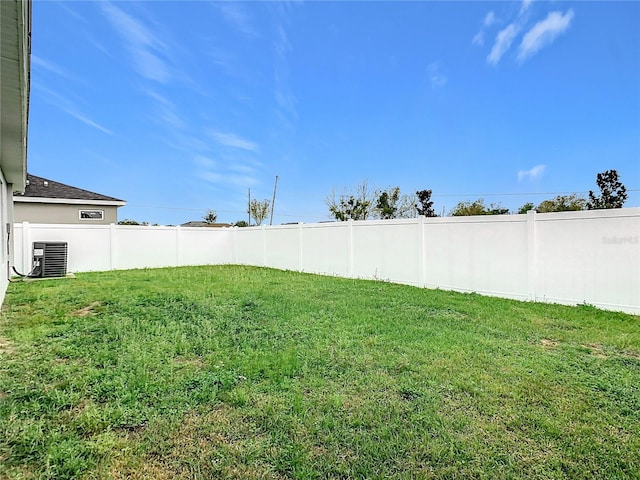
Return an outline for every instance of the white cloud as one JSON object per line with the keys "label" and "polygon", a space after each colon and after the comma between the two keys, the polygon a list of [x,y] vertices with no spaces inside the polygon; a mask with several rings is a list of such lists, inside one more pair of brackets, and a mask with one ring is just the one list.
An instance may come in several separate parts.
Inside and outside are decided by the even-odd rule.
{"label": "white cloud", "polygon": [[47,60],[41,58],[35,55],[31,55],[31,61],[32,67],[40,68],[48,71],[55,74],[68,79],[72,79],[72,75],[62,68],[55,64]]}
{"label": "white cloud", "polygon": [[550,12],[545,19],[537,23],[525,34],[519,47],[518,60],[523,61],[540,50],[542,48],[552,43],[559,35],[563,33],[570,27],[574,14],[573,9],[569,9],[564,15],[558,11]]}
{"label": "white cloud", "polygon": [[472,40],[472,44],[480,46],[483,46],[484,44],[484,32],[485,31],[481,30],[474,36]]}
{"label": "white cloud", "polygon": [[78,112],[73,110],[66,110],[66,113],[75,118],[83,123],[101,131],[104,133],[112,135],[114,133],[109,130],[101,125],[95,122]]}
{"label": "white cloud", "polygon": [[517,172],[518,181],[521,181],[525,179],[532,181],[536,180],[542,177],[547,165],[541,164],[535,166],[528,170],[521,170]]}
{"label": "white cloud", "polygon": [[196,155],[194,158],[195,163],[199,166],[205,169],[211,169],[216,167],[217,166],[217,162],[210,158],[202,155]]}
{"label": "white cloud", "polygon": [[102,10],[107,18],[123,39],[133,58],[135,70],[143,77],[163,83],[167,82],[170,76],[169,69],[159,55],[165,47],[164,43],[153,32],[137,19],[108,2],[101,2]]}
{"label": "white cloud", "polygon": [[495,23],[496,23],[497,19],[493,11],[489,11],[486,15],[483,23],[485,27],[489,27]]}
{"label": "white cloud", "polygon": [[42,94],[43,100],[57,108],[61,111],[81,122],[107,134],[113,134],[113,132],[82,114],[73,101],[50,89],[37,82],[31,82],[32,91]]}
{"label": "white cloud", "polygon": [[493,11],[489,11],[485,16],[481,30],[474,36],[472,40],[472,44],[480,46],[484,46],[485,34],[485,29],[495,24],[498,20]]}
{"label": "white cloud", "polygon": [[215,4],[227,22],[234,28],[249,37],[255,37],[259,35],[253,24],[249,15],[243,5],[236,3],[231,3],[225,2]]}
{"label": "white cloud", "polygon": [[275,61],[275,80],[273,93],[273,97],[275,101],[275,113],[283,130],[288,131],[294,130],[298,117],[297,106],[298,102],[295,94],[291,87],[289,79],[290,70],[288,57],[293,50],[288,34],[287,29],[290,22],[289,17],[289,8],[286,4],[278,3],[276,9],[276,32],[272,45]]}
{"label": "white cloud", "polygon": [[210,135],[221,145],[228,147],[236,148],[253,152],[259,151],[259,146],[255,143],[245,139],[235,134],[222,132],[214,130],[210,130]]}
{"label": "white cloud", "polygon": [[230,173],[224,173],[209,171],[205,171],[198,174],[199,178],[207,182],[217,184],[228,185],[245,188],[248,186],[255,185],[257,182],[256,178],[250,175],[246,175]]}
{"label": "white cloud", "polygon": [[531,5],[533,1],[534,0],[523,0],[522,5],[521,3],[520,15],[524,14],[529,8]]}
{"label": "white cloud", "polygon": [[441,62],[435,61],[428,65],[428,73],[431,84],[432,89],[443,87],[447,83],[448,79],[441,71]]}
{"label": "white cloud", "polygon": [[493,47],[487,58],[487,62],[491,64],[496,65],[504,54],[510,47],[514,39],[520,31],[521,27],[517,23],[512,23],[497,34]]}

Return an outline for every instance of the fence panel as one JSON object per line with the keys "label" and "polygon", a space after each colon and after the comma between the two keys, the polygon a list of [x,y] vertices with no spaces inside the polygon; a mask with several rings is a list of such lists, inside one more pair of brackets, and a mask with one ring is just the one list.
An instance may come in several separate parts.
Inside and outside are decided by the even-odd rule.
{"label": "fence panel", "polygon": [[174,266],[178,266],[177,236],[175,227],[124,226],[115,230],[115,262],[112,268],[117,269],[144,268],[154,268]]}
{"label": "fence panel", "polygon": [[32,243],[37,241],[68,242],[68,250],[67,271],[72,272],[97,271],[106,271],[112,269],[110,256],[111,248],[110,225],[86,225],[32,224],[25,222],[14,225],[14,263],[18,271],[26,274],[31,270],[32,256]]}
{"label": "fence panel", "polygon": [[567,212],[539,215],[536,222],[537,254],[537,271],[536,298],[541,301],[575,304],[584,302],[607,308],[634,310],[640,314],[640,217],[627,209],[584,212]]}
{"label": "fence panel", "polygon": [[527,299],[531,297],[528,291],[527,260],[527,222],[526,215],[497,217],[480,217],[438,218],[425,222],[424,228],[425,258],[425,286],[486,294],[518,299]]}
{"label": "fence panel", "polygon": [[265,229],[257,227],[247,227],[234,230],[234,253],[235,263],[247,265],[261,266],[265,266],[265,250],[264,243]]}
{"label": "fence panel", "polygon": [[301,269],[305,272],[345,277],[350,276],[350,259],[351,255],[350,234],[351,225],[347,222],[338,223],[324,223],[301,225],[301,246],[300,250],[301,262]]}
{"label": "fence panel", "polygon": [[195,227],[179,228],[177,235],[178,247],[178,264],[182,266],[191,265],[205,265],[228,264],[233,262],[233,243],[232,239],[233,231],[229,229],[207,227],[203,228]]}
{"label": "fence panel", "polygon": [[420,225],[417,219],[410,220],[399,220],[383,222],[354,222],[352,250],[353,276],[360,278],[386,280],[399,283],[421,286],[421,248],[419,231]]}
{"label": "fence panel", "polygon": [[34,241],[66,241],[69,245],[68,270],[72,272],[134,268],[234,263],[294,270],[347,277],[376,279],[421,286],[479,293],[509,298],[571,304],[586,302],[604,308],[640,314],[640,208],[627,209],[518,215],[325,223],[225,229],[168,227],[15,224],[13,232],[15,265],[19,271],[28,272],[31,264],[31,246]]}

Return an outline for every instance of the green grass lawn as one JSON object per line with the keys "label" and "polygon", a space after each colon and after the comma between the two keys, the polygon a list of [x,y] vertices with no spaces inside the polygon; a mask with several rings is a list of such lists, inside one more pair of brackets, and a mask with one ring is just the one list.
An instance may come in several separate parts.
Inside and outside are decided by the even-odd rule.
{"label": "green grass lawn", "polygon": [[10,284],[0,322],[0,478],[147,478],[151,479],[198,478],[528,478],[640,478],[640,317],[581,307],[526,303],[376,282],[332,278],[249,267],[219,266],[79,274],[73,279]]}

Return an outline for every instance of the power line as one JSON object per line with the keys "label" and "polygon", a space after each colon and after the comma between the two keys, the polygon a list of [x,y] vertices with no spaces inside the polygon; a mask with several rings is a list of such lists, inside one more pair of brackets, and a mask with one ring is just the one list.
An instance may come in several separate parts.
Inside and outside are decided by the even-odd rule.
{"label": "power line", "polygon": [[[461,197],[476,196],[480,197],[497,196],[518,196],[541,195],[552,195],[575,194],[588,194],[590,191],[562,191],[560,192],[531,192],[517,193],[513,192],[505,193],[484,193],[462,194],[432,194],[432,197]],[[635,192],[640,191],[640,189],[627,189],[626,192]]]}
{"label": "power line", "polygon": [[[486,197],[507,197],[530,196],[548,196],[578,194],[588,194],[589,191],[557,191],[555,192],[528,192],[518,193],[514,192],[492,193],[461,193],[455,194],[451,193],[437,194],[433,193],[431,198],[454,198],[475,197],[479,198]],[[125,206],[137,208],[147,208],[165,210],[192,212],[206,212],[207,208],[195,208],[179,207],[156,205],[134,204],[129,203]],[[317,218],[318,215],[279,213],[277,217],[296,218]],[[224,214],[233,214],[242,215],[248,213],[240,210],[220,210],[216,209],[216,212]],[[626,189],[628,193],[640,192],[640,188]],[[349,196],[347,193],[342,195],[336,195],[337,198],[344,198]],[[405,198],[411,195],[404,195]],[[322,199],[326,199],[325,195]]]}

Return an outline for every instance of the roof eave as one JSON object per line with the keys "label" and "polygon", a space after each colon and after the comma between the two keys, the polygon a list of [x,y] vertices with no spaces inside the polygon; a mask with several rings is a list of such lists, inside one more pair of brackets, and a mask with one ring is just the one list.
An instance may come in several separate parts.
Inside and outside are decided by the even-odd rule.
{"label": "roof eave", "polygon": [[0,2],[0,18],[2,23],[0,29],[0,145],[0,167],[7,183],[13,184],[13,191],[23,192],[25,188],[27,136],[28,122],[30,76],[31,6],[30,0],[11,0]]}
{"label": "roof eave", "polygon": [[33,203],[56,204],[88,205],[107,206],[114,206],[118,207],[125,206],[128,202],[122,201],[99,200],[77,199],[65,199],[57,198],[35,197],[26,197],[18,195],[14,195],[13,199],[15,203]]}

